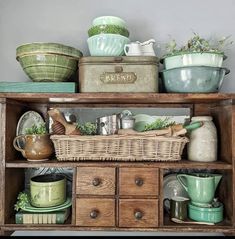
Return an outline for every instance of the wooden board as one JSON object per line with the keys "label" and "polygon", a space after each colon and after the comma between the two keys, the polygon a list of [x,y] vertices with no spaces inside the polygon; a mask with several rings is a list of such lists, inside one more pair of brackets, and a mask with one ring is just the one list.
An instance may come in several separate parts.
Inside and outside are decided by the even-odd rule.
{"label": "wooden board", "polygon": [[77,86],[75,82],[0,82],[0,92],[9,93],[13,93],[11,92],[18,93],[67,93],[75,93],[77,88]]}

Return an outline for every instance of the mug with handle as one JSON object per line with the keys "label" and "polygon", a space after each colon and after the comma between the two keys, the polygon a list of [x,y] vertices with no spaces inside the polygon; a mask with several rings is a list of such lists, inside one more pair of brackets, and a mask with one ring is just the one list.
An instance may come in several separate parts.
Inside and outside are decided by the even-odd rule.
{"label": "mug with handle", "polygon": [[170,218],[176,218],[182,220],[183,220],[187,219],[188,215],[187,210],[188,212],[188,202],[191,200],[188,198],[179,196],[175,196],[170,199],[169,198],[165,198],[163,204],[164,202],[164,206],[167,202],[170,204],[170,208],[166,210],[170,216]]}

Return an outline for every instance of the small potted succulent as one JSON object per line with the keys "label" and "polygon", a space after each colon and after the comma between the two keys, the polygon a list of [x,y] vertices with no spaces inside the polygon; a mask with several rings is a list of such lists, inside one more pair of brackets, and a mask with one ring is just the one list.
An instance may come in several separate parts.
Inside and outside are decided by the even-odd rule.
{"label": "small potted succulent", "polygon": [[[48,160],[51,155],[52,155],[54,151],[54,147],[47,130],[45,123],[43,123],[38,125],[34,124],[33,123],[32,127],[28,128],[25,130],[26,134],[24,135],[20,135],[14,138],[13,145],[14,146],[16,150],[20,151],[25,158],[29,161],[44,161]],[[23,148],[18,147],[16,144],[17,139],[20,139],[18,138],[24,139],[25,143],[23,147]]]}
{"label": "small potted succulent", "polygon": [[221,38],[220,40],[208,40],[201,37],[198,33],[194,33],[193,37],[189,39],[185,45],[181,47],[177,47],[177,44],[175,40],[171,40],[166,46],[167,53],[162,57],[162,61],[166,70],[179,67],[192,66],[203,66],[222,67],[223,60],[227,58],[224,53],[224,47],[234,42],[229,41],[230,36]]}

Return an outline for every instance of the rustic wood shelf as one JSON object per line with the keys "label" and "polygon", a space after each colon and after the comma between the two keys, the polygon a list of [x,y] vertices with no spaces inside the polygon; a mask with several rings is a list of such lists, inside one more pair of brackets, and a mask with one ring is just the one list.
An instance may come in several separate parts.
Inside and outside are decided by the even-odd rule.
{"label": "rustic wood shelf", "polygon": [[[43,230],[66,231],[100,230],[117,231],[146,231],[179,232],[222,232],[226,234],[235,234],[235,102],[235,94],[231,93],[189,94],[146,93],[25,93],[0,93],[0,191],[0,227],[2,235],[9,234],[17,230]],[[153,107],[160,108],[189,108],[191,116],[211,115],[218,131],[218,160],[214,162],[194,162],[187,160],[186,153],[183,154],[182,160],[174,162],[165,161],[151,162],[144,162],[76,161],[60,161],[53,159],[43,162],[30,162],[25,159],[13,148],[12,143],[16,133],[17,122],[23,113],[29,110],[38,111],[48,123],[47,109],[55,107],[73,109],[82,107],[93,108],[100,108],[104,107],[121,108],[138,107],[149,108]],[[169,171],[176,172],[180,170],[213,170],[224,175],[218,188],[216,195],[224,205],[224,221],[213,226],[186,224],[178,224],[171,222],[165,213],[163,203],[164,197],[163,184],[164,177]],[[24,189],[25,183],[24,169],[41,167],[50,168],[73,168],[72,197],[72,211],[71,216],[65,224],[48,225],[44,224],[15,224],[14,215],[14,206],[18,193]],[[132,211],[135,207],[139,207],[145,212],[146,218],[139,221],[134,218]],[[103,216],[94,220],[90,218],[89,213],[95,204]],[[141,190],[133,182],[136,175],[140,175],[145,179],[145,183]],[[102,180],[101,188],[91,185],[90,181],[95,177],[97,173]]]}
{"label": "rustic wood shelf", "polygon": [[202,162],[194,162],[184,159],[181,160],[176,162],[171,162],[167,161],[165,162],[161,161],[155,162],[135,162],[134,166],[132,162],[112,162],[108,161],[104,162],[96,161],[95,162],[89,161],[82,162],[78,161],[59,161],[55,159],[43,162],[30,162],[25,159],[20,159],[18,160],[13,160],[9,162],[6,162],[6,168],[21,168],[44,167],[78,167],[82,165],[91,166],[96,166],[98,162],[102,167],[109,167],[114,166],[114,167],[118,165],[121,167],[137,167],[135,166],[142,167],[157,167],[163,169],[172,168],[170,169],[187,168],[196,168],[201,169],[199,168],[218,169],[231,169],[233,168],[232,164],[226,163],[228,162],[217,161],[208,163]]}

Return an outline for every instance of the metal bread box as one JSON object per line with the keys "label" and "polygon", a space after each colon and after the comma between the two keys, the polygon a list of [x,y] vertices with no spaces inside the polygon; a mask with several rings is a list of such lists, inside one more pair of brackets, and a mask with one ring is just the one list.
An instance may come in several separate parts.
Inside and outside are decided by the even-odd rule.
{"label": "metal bread box", "polygon": [[158,92],[158,69],[159,59],[155,56],[122,56],[118,57],[84,57],[80,58],[79,63],[79,92],[147,92]]}

